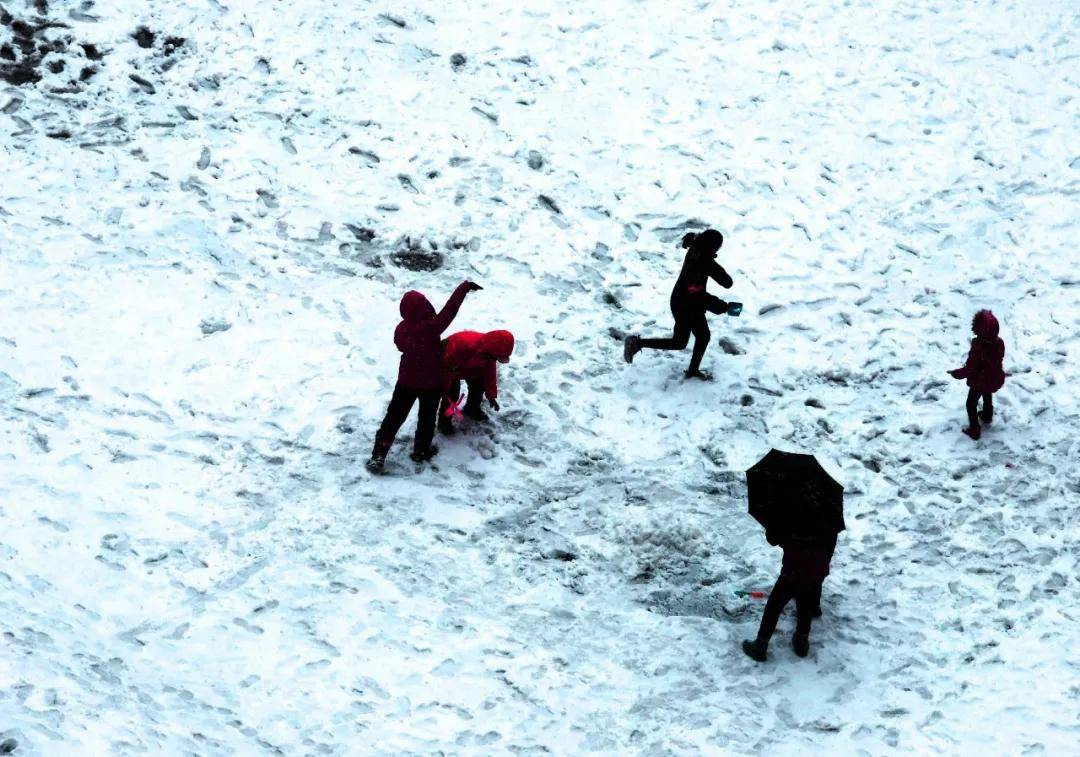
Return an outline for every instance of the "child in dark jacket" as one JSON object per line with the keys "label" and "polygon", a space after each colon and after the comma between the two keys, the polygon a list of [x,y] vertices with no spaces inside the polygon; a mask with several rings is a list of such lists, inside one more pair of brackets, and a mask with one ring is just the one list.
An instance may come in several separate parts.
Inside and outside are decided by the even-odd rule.
{"label": "child in dark jacket", "polygon": [[797,620],[795,633],[792,640],[793,649],[798,656],[805,657],[809,651],[809,636],[813,617],[820,614],[819,606],[823,581],[829,575],[831,559],[836,546],[836,534],[826,537],[792,536],[778,542],[771,534],[766,534],[770,544],[779,544],[783,549],[783,559],[780,575],[773,588],[766,603],[756,639],[744,641],[742,647],[746,655],[759,662],[766,662],[768,644],[774,632],[780,615],[786,605],[794,598],[796,604]]}
{"label": "child in dark jacket", "polygon": [[688,250],[679,276],[671,293],[670,308],[675,321],[672,337],[644,339],[637,335],[626,336],[624,343],[624,361],[632,363],[635,355],[643,349],[670,350],[683,350],[688,344],[692,334],[694,338],[694,346],[686,377],[707,380],[711,376],[699,367],[711,336],[705,313],[721,314],[728,313],[730,307],[737,306],[729,312],[736,314],[741,311],[741,304],[727,302],[707,293],[706,288],[709,277],[725,288],[732,288],[733,279],[715,260],[723,242],[723,235],[715,229],[708,229],[699,234],[687,233],[680,244]]}
{"label": "child in dark jacket", "polygon": [[[969,389],[966,405],[969,426],[962,431],[975,441],[981,437],[980,418],[987,425],[991,424],[993,417],[993,394],[1003,386],[1005,379],[1003,364],[1005,345],[999,335],[999,323],[991,310],[980,310],[974,316],[972,326],[975,337],[972,341],[966,363],[962,368],[949,371],[950,375],[957,379],[965,379]],[[982,413],[977,412],[979,397],[983,400]]]}
{"label": "child in dark jacket", "polygon": [[416,291],[405,292],[399,308],[402,319],[395,331],[394,341],[401,354],[397,383],[384,419],[377,433],[372,454],[367,466],[371,472],[382,471],[386,456],[398,431],[415,403],[419,401],[418,421],[411,458],[418,462],[428,460],[437,453],[437,447],[431,444],[435,428],[437,410],[442,391],[442,349],[441,336],[454,319],[467,293],[483,288],[470,281],[465,281],[458,286],[441,311],[437,313],[424,295]]}

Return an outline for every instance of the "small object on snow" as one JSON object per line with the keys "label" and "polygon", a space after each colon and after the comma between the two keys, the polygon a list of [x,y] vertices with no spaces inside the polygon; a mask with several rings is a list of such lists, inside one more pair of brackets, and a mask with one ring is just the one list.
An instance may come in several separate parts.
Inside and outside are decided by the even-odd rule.
{"label": "small object on snow", "polygon": [[539,202],[547,209],[551,212],[560,215],[563,213],[555,201],[550,197],[541,193],[538,197]]}
{"label": "small object on snow", "polygon": [[232,324],[221,318],[206,318],[200,323],[200,327],[204,335],[208,335],[229,330]]}
{"label": "small object on snow", "polygon": [[387,13],[379,14],[379,18],[392,24],[400,28],[407,28],[407,24],[405,20],[397,16]]}
{"label": "small object on snow", "polygon": [[462,409],[464,405],[465,395],[461,395],[455,400],[450,400],[444,414],[445,417],[458,421],[461,421],[464,417]]}
{"label": "small object on snow", "polygon": [[727,355],[740,355],[745,353],[737,344],[727,337],[722,337],[718,342],[719,345]]}
{"label": "small object on snow", "polygon": [[490,121],[495,124],[499,123],[498,122],[498,117],[496,114],[485,111],[480,108],[476,106],[472,106],[471,110],[482,116]]}
{"label": "small object on snow", "polygon": [[466,56],[461,53],[455,53],[451,55],[450,62],[451,66],[454,71],[460,71],[465,65],[467,61]]}
{"label": "small object on snow", "polygon": [[18,742],[13,738],[8,738],[1,742],[0,743],[0,755],[12,754],[18,747]]}
{"label": "small object on snow", "polygon": [[137,84],[142,90],[148,94],[156,94],[156,87],[146,79],[136,74],[130,74],[129,76],[130,80]]}
{"label": "small object on snow", "polygon": [[527,164],[531,170],[540,170],[543,166],[545,161],[541,153],[531,149],[528,154]]}
{"label": "small object on snow", "polygon": [[767,598],[767,594],[763,591],[751,590],[735,590],[734,592],[735,596],[742,598],[761,599]]}

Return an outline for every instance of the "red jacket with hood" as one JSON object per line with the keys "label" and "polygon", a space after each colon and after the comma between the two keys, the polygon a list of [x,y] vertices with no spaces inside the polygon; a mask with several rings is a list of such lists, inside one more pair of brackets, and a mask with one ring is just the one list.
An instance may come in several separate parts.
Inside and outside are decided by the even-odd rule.
{"label": "red jacket with hood", "polygon": [[458,286],[441,311],[437,313],[424,295],[416,291],[405,292],[399,308],[402,319],[395,331],[394,342],[402,354],[398,374],[398,384],[411,389],[439,389],[442,384],[442,348],[441,335],[449,326],[456,315],[469,289],[469,282],[463,282]]}
{"label": "red jacket with hood", "polygon": [[507,362],[514,348],[514,338],[511,332],[504,330],[497,330],[489,332],[462,331],[451,335],[445,342],[443,360],[445,387],[447,391],[453,381],[482,379],[484,383],[484,393],[492,401],[498,397],[497,374],[497,362]]}
{"label": "red jacket with hood", "polygon": [[958,379],[966,379],[967,386],[981,393],[988,394],[996,392],[1003,386],[1005,379],[1003,368],[1003,361],[1005,350],[1004,342],[999,336],[999,322],[990,310],[981,310],[974,316],[972,328],[976,336],[972,341],[967,361],[963,367],[952,372],[953,376]]}

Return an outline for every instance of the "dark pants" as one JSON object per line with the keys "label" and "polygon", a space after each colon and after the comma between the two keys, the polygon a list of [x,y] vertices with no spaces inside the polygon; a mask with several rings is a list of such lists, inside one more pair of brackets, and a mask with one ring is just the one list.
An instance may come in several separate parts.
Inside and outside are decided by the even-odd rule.
{"label": "dark pants", "polygon": [[[484,389],[484,382],[482,378],[465,379],[468,395],[463,409],[473,413],[480,412]],[[453,380],[447,392],[442,398],[439,408],[439,423],[449,423],[453,420],[445,414],[449,407],[447,397],[456,401],[461,396],[461,380]]]}
{"label": "dark pants", "polygon": [[417,427],[414,439],[414,451],[423,452],[429,448],[434,434],[436,415],[441,394],[441,389],[413,389],[397,384],[395,388],[387,412],[376,436],[376,449],[382,448],[384,454],[392,444],[396,434],[407,418],[414,404],[419,400],[419,407]]}
{"label": "dark pants", "polygon": [[988,423],[992,420],[993,414],[993,402],[991,393],[980,393],[977,389],[969,388],[966,406],[969,422],[969,427],[975,429],[980,428],[978,413],[978,401],[981,395],[983,402],[983,414]]}
{"label": "dark pants", "polygon": [[665,350],[682,350],[688,345],[691,333],[695,340],[692,356],[688,371],[693,372],[697,371],[711,337],[706,318],[706,312],[723,313],[723,305],[719,299],[711,295],[707,295],[702,299],[698,299],[694,304],[686,304],[676,301],[672,301],[671,308],[675,321],[672,338],[641,339],[640,344],[642,348]]}
{"label": "dark pants", "polygon": [[763,612],[757,638],[767,643],[773,634],[782,611],[791,600],[795,599],[797,616],[796,632],[800,634],[809,634],[812,621],[812,613],[816,605],[820,601],[821,583],[799,584],[781,576],[773,587]]}

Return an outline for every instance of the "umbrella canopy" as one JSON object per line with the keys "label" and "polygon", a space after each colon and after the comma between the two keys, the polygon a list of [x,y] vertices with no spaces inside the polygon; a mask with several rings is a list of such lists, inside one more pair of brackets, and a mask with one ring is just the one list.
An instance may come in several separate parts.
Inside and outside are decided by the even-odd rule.
{"label": "umbrella canopy", "polygon": [[785,452],[773,449],[746,472],[749,506],[749,513],[771,533],[780,538],[792,535],[819,536],[832,536],[845,529],[843,514],[843,486],[836,482],[812,455]]}

